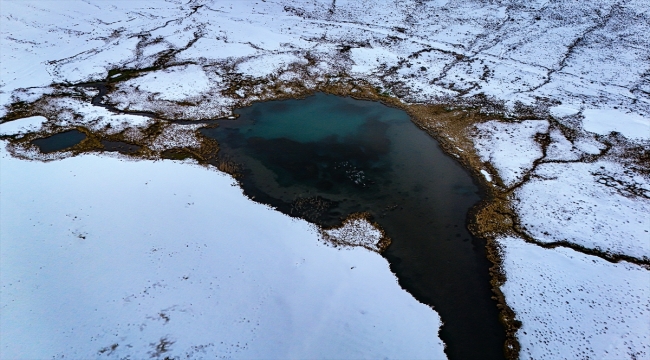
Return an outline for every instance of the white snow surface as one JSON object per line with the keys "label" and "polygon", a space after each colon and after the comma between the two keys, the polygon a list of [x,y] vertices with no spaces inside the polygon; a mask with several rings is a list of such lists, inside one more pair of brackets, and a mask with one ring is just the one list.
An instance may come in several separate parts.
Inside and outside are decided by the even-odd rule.
{"label": "white snow surface", "polygon": [[126,82],[123,86],[128,86],[137,87],[141,90],[153,93],[158,93],[156,97],[165,100],[182,100],[199,95],[210,88],[211,83],[201,67],[196,65],[186,65],[152,73]]}
{"label": "white snow surface", "polygon": [[256,77],[262,77],[273,73],[279,69],[283,69],[292,63],[302,63],[306,62],[303,58],[290,54],[275,54],[259,57],[253,57],[244,61],[237,66],[237,70],[245,74]]}
{"label": "white snow surface", "polygon": [[0,135],[14,135],[23,134],[29,132],[38,131],[42,127],[43,123],[47,122],[47,118],[40,116],[32,116],[7,122],[0,124]]}
{"label": "white snow surface", "polygon": [[573,115],[577,114],[581,111],[579,110],[569,106],[565,106],[559,105],[558,106],[554,106],[549,109],[549,111],[552,116],[559,117],[564,117]]}
{"label": "white snow surface", "polygon": [[365,219],[352,219],[344,222],[343,225],[337,228],[324,230],[325,236],[338,244],[349,246],[362,246],[370,250],[376,251],[380,251],[379,243],[383,236],[382,232]]}
{"label": "white snow surface", "polygon": [[539,133],[547,133],[549,122],[545,120],[528,120],[517,123],[505,123],[494,120],[475,125],[476,134],[474,138],[476,148],[481,160],[491,163],[497,171],[505,186],[509,187],[520,181],[524,174],[533,167],[533,161],[543,156],[542,150],[535,140],[535,135]]}
{"label": "white snow surface", "polygon": [[[607,161],[598,161],[593,163],[550,163],[540,165],[535,172],[535,176],[516,190],[513,196],[513,204],[518,214],[523,229],[537,240],[548,243],[564,241],[613,254],[627,255],[642,259],[650,259],[650,192],[650,184],[644,177],[627,175],[621,165]],[[632,193],[630,187],[636,189],[637,194]]]}
{"label": "white snow surface", "polygon": [[490,173],[483,169],[480,170],[481,173],[485,178],[488,182],[492,182],[492,175],[491,177]]}
{"label": "white snow surface", "polygon": [[[585,146],[584,142],[578,144],[577,146],[567,139],[561,131],[557,129],[551,129],[549,132],[550,143],[547,149],[545,160],[560,160],[575,161],[580,159],[583,154],[578,148],[579,147],[585,150]],[[595,148],[587,152],[599,154],[599,149]]]}
{"label": "white snow surface", "polygon": [[223,357],[254,358],[444,358],[443,345],[436,335],[441,324],[437,314],[400,288],[382,256],[359,247],[341,250],[323,245],[312,225],[290,218],[244,197],[230,176],[188,163],[168,161],[127,161],[112,157],[85,155],[49,163],[20,161],[11,157],[3,149],[1,161],[0,256],[0,282],[2,287],[0,359],[69,358],[150,358],[162,341],[169,341],[168,351],[160,356],[206,358]]}
{"label": "white snow surface", "polygon": [[583,126],[585,130],[602,135],[606,135],[614,131],[621,133],[624,136],[631,139],[638,139],[650,141],[650,118],[645,117],[635,113],[628,113],[615,109],[586,109],[581,113],[584,117]]}
{"label": "white snow surface", "polygon": [[507,278],[501,289],[517,317],[523,324],[516,334],[521,346],[520,359],[650,359],[650,270],[625,262],[613,263],[563,247],[545,249],[517,238],[498,238],[504,260],[502,266]]}
{"label": "white snow surface", "polygon": [[395,54],[386,49],[380,48],[355,48],[351,50],[351,60],[355,63],[351,68],[352,73],[361,74],[371,73],[374,70],[381,65],[392,65],[397,62],[397,58]]}
{"label": "white snow surface", "polygon": [[402,1],[303,1],[278,0],[258,1],[211,0],[150,2],[143,0],[123,1],[75,0],[63,2],[25,0],[4,2],[0,30],[3,50],[0,54],[0,105],[7,105],[20,89],[46,87],[53,83],[102,80],[112,68],[145,68],[152,65],[163,55],[170,55],[170,64],[182,64],[187,61],[210,67],[217,73],[238,72],[245,76],[266,77],[292,62],[306,63],[306,56],[317,59],[310,69],[317,73],[343,71],[389,90],[396,84],[412,90],[403,101],[423,102],[439,96],[469,96],[482,93],[509,102],[534,103],[539,97],[560,100],[565,108],[610,109],[616,106],[623,111],[638,113],[650,118],[650,104],[647,59],[650,53],[648,1],[627,1],[624,6],[613,0],[576,3],[572,1],[518,3],[507,0],[498,4],[477,0],[459,2],[406,0]]}

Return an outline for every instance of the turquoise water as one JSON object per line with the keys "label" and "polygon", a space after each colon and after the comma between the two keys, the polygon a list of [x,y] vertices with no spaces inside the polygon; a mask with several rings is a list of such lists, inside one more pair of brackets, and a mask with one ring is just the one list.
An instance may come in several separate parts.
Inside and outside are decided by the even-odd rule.
{"label": "turquoise water", "polygon": [[[263,121],[250,123],[239,128],[244,133],[254,131],[254,135],[268,139],[284,138],[303,143],[322,141],[331,136],[341,139],[356,134],[358,130],[365,122],[365,116],[381,116],[381,110],[373,107],[371,103],[346,103],[333,108],[328,102],[317,102],[307,107],[300,107],[296,108],[285,102],[268,102]],[[357,114],[363,116],[350,116],[350,114]],[[257,112],[252,108],[252,113]]]}
{"label": "turquoise water", "polygon": [[469,209],[480,200],[479,190],[468,173],[455,161],[442,152],[436,141],[415,126],[405,112],[378,103],[322,94],[303,99],[258,103],[238,111],[240,119],[219,121],[219,127],[202,129],[202,133],[219,141],[221,157],[237,162],[242,168],[241,184],[246,194],[257,201],[271,205],[286,213],[323,225],[337,225],[350,213],[368,211],[394,241],[384,254],[402,287],[423,303],[433,306],[444,322],[440,335],[447,346],[446,352],[451,359],[503,359],[502,347],[505,337],[504,330],[498,321],[498,312],[490,290],[488,270],[491,264],[487,261],[484,242],[471,236],[466,228],[466,218]]}

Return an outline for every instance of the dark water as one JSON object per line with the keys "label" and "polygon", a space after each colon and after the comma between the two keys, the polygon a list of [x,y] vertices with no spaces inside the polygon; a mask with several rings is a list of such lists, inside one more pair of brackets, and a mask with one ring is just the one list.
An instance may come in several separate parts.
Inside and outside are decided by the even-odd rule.
{"label": "dark water", "polygon": [[131,154],[135,153],[140,150],[141,146],[119,141],[115,141],[101,140],[101,143],[104,148],[104,151],[115,152],[119,152],[125,154]]}
{"label": "dark water", "polygon": [[378,103],[320,94],[304,99],[258,103],[238,111],[240,119],[219,121],[219,128],[201,130],[204,134],[217,140],[220,145],[220,156],[241,164],[243,190],[256,200],[276,207],[283,212],[325,225],[335,225],[352,212],[369,211],[392,239],[393,243],[384,254],[402,286],[421,302],[434,306],[444,322],[440,336],[447,345],[447,354],[452,359],[502,359],[505,333],[498,320],[498,311],[490,289],[488,267],[483,241],[472,237],[466,228],[467,211],[480,200],[478,188],[464,169],[441,151],[436,141],[415,126],[404,112]]}
{"label": "dark water", "polygon": [[85,134],[77,130],[71,130],[63,132],[45,138],[37,139],[32,141],[33,144],[39,147],[40,151],[43,153],[48,153],[63,150],[78,144],[86,138]]}

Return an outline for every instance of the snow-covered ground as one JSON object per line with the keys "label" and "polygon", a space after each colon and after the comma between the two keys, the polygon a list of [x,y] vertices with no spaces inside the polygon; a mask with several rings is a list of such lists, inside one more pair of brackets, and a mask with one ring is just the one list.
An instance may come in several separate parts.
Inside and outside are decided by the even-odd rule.
{"label": "snow-covered ground", "polygon": [[389,242],[383,242],[385,235],[365,218],[360,217],[348,219],[339,227],[337,228],[323,230],[323,235],[326,240],[334,244],[342,246],[360,246],[373,251],[381,252]]}
{"label": "snow-covered ground", "polygon": [[[576,251],[626,258],[647,265],[650,255],[650,173],[647,157],[650,147],[650,3],[646,1],[498,1],[394,1],[314,0],[297,2],[288,0],[246,1],[241,0],[97,1],[0,1],[0,117],[39,100],[38,108],[49,116],[44,129],[82,125],[91,130],[125,134],[125,138],[142,139],[141,130],[151,119],[139,116],[112,113],[89,104],[89,91],[68,85],[107,79],[112,69],[113,89],[102,99],[123,110],[150,111],[169,118],[200,119],[231,115],[234,107],[268,97],[268,88],[277,86],[291,94],[288,83],[299,80],[307,89],[336,78],[367,83],[405,103],[461,103],[476,96],[502,106],[504,119],[494,118],[466,129],[482,164],[481,173],[510,203],[521,235],[539,244],[558,243],[575,250],[539,248],[524,244],[503,253],[508,277],[506,299],[524,323],[524,329],[535,325],[518,301],[516,288],[537,280],[537,269],[511,265],[530,256],[558,256]],[[563,354],[581,356],[596,345],[585,337],[571,336],[571,346],[562,349],[560,341],[525,336],[519,331],[524,356],[534,349],[557,349]],[[167,128],[147,145],[160,151],[177,145],[198,146],[191,124]],[[581,252],[554,263],[554,272],[579,274],[592,266]],[[0,125],[2,135],[37,130],[45,118],[34,117]],[[614,323],[622,308],[598,308],[611,331],[598,335],[609,339],[628,334]],[[591,323],[573,317],[546,322],[548,331],[570,336],[566,326],[583,327]],[[632,271],[614,270],[625,280],[648,271],[642,268]],[[540,295],[530,294],[532,302],[558,298],[556,292]],[[340,255],[380,258],[356,248]],[[95,170],[108,158],[83,157]],[[639,359],[650,355],[636,341],[632,350]],[[583,286],[591,292],[609,288],[594,281]],[[61,188],[61,196],[74,197],[81,189]],[[197,170],[187,164],[173,164],[182,168],[174,176]],[[2,191],[3,213],[10,193]],[[611,267],[619,269],[634,267],[621,262]],[[45,165],[25,162],[24,169]],[[153,165],[145,162],[138,174]],[[512,114],[529,120],[507,119]],[[647,292],[637,294],[647,301]],[[620,298],[633,299],[617,291]]]}
{"label": "snow-covered ground", "polygon": [[[606,153],[601,155],[607,143],[612,143],[604,137],[599,140],[588,132],[584,132],[571,141],[567,139],[557,126],[550,128],[547,120],[530,120],[506,123],[493,120],[476,125],[474,129],[474,145],[481,160],[493,167],[506,187],[513,187],[513,192],[509,196],[513,209],[517,213],[521,230],[540,242],[549,243],[569,243],[612,255],[629,256],[646,262],[650,260],[650,220],[647,215],[650,211],[650,178],[643,170],[647,165],[631,166]],[[523,181],[524,175],[529,178]]]}
{"label": "snow-covered ground", "polygon": [[564,247],[545,249],[517,238],[509,237],[498,240],[503,253],[503,268],[508,280],[501,288],[509,303],[523,324],[517,334],[521,347],[520,358],[527,359],[648,359],[650,355],[650,272],[642,267],[625,262],[611,263],[597,257],[583,254]]}
{"label": "snow-covered ground", "polygon": [[[592,163],[579,163],[575,164],[553,163],[540,165],[534,173],[535,178],[527,182],[514,192],[514,207],[519,214],[522,228],[537,240],[548,243],[565,241],[612,254],[625,255],[640,259],[650,260],[650,202],[647,197],[650,193],[650,182],[640,176],[625,176],[624,169],[620,164],[605,161],[599,161]],[[636,185],[637,194],[631,191],[630,185]]]}
{"label": "snow-covered ground", "polygon": [[32,117],[24,118],[14,121],[0,124],[0,135],[18,135],[23,134],[34,131],[40,130],[45,122],[47,122],[48,119],[42,116],[34,116]]}
{"label": "snow-covered ground", "polygon": [[[297,3],[285,0],[247,1],[174,0],[153,4],[148,1],[88,1],[68,2],[66,6],[44,1],[3,1],[3,19],[0,29],[3,43],[0,105],[10,103],[12,94],[19,98],[28,95],[15,90],[65,83],[105,79],[110,68],[143,68],[163,64],[180,66],[179,70],[168,69],[143,81],[142,92],[169,100],[198,93],[209,87],[208,78],[217,89],[220,76],[264,77],[289,69],[291,64],[307,64],[306,58],[317,59],[307,67],[314,78],[341,71],[366,79],[400,94],[406,88],[405,100],[426,101],[441,96],[469,96],[481,93],[494,96],[511,104],[518,100],[530,105],[543,98],[561,101],[565,107],[594,110],[618,108],[620,112],[647,124],[649,109],[648,87],[650,42],[644,34],[650,31],[649,6],[645,1],[615,2],[534,2],[436,1],[308,1]],[[198,80],[195,89],[171,88],[165,80],[190,68],[205,71],[205,78],[193,70],[185,78]]]}
{"label": "snow-covered ground", "polygon": [[444,358],[443,345],[437,335],[441,323],[437,314],[401,289],[382,256],[360,247],[341,249],[323,245],[314,226],[288,217],[244,197],[230,176],[188,163],[168,161],[129,161],[113,157],[85,155],[52,162],[32,162],[13,159],[3,148],[0,160],[0,236],[1,336],[0,355],[2,359],[85,358],[317,358]]}
{"label": "snow-covered ground", "polygon": [[631,139],[637,139],[646,140],[650,139],[650,120],[647,118],[635,113],[628,113],[614,109],[587,109],[582,112],[584,117],[583,124],[585,130],[591,132],[598,134],[605,135],[615,131],[620,133],[624,136]]}
{"label": "snow-covered ground", "polygon": [[476,125],[475,146],[482,161],[492,164],[498,172],[505,186],[509,187],[522,180],[523,174],[532,169],[534,160],[542,157],[542,150],[535,140],[535,135],[539,133],[546,133],[548,128],[548,122],[543,120],[529,120],[514,124],[491,121]]}

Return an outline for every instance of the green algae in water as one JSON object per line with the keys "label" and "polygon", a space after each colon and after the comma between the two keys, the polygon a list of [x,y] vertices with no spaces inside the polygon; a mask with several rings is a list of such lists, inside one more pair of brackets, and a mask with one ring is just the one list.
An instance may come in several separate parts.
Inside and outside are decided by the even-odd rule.
{"label": "green algae in water", "polygon": [[484,359],[503,358],[504,330],[498,320],[498,311],[490,289],[489,266],[483,242],[471,236],[466,228],[467,211],[480,200],[479,190],[467,172],[456,162],[442,152],[436,141],[415,126],[405,112],[379,103],[321,94],[303,99],[258,103],[238,111],[240,117],[236,120],[219,120],[219,127],[202,129],[203,134],[219,141],[220,155],[238,163],[242,168],[241,184],[246,194],[285,213],[327,226],[338,225],[350,213],[368,211],[394,242],[383,254],[404,288],[420,301],[434,307],[444,322],[440,335],[447,346],[446,352],[451,359],[479,358]]}

